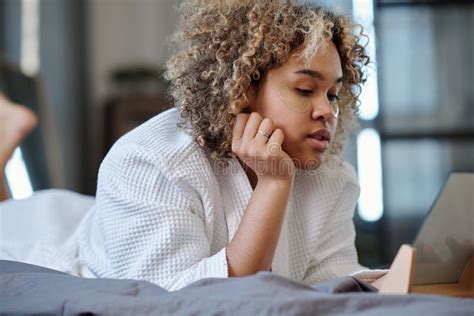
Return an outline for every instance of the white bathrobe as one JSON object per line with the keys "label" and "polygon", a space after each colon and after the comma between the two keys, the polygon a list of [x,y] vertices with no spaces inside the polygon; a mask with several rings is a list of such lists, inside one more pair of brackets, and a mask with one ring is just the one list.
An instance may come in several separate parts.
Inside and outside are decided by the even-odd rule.
{"label": "white bathrobe", "polygon": [[[101,164],[95,203],[78,225],[70,225],[76,231],[60,245],[59,251],[50,251],[49,258],[42,258],[43,265],[58,268],[73,274],[95,277],[141,279],[153,282],[169,290],[176,290],[202,278],[228,276],[226,246],[236,232],[252,193],[252,189],[244,171],[236,159],[231,160],[228,167],[216,166],[188,134],[176,127],[179,115],[174,108],[149,120],[120,139],[112,148]],[[272,267],[274,273],[308,284],[326,280],[364,270],[358,263],[354,244],[355,232],[352,218],[359,191],[357,179],[353,168],[345,162],[333,160],[314,171],[299,171],[295,177],[282,231]],[[50,249],[58,246],[50,243]]]}

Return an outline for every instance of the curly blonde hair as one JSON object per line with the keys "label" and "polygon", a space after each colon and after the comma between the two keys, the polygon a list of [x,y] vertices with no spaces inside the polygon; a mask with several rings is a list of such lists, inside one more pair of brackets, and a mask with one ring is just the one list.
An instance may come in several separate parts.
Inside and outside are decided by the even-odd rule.
{"label": "curly blonde hair", "polygon": [[168,61],[166,67],[165,78],[171,82],[170,92],[183,119],[178,125],[188,131],[200,146],[210,151],[211,156],[215,161],[225,162],[231,157],[232,127],[237,113],[241,112],[247,103],[247,92],[252,85],[257,85],[267,72],[285,62],[296,49],[301,48],[300,57],[308,61],[328,39],[335,43],[340,56],[343,73],[343,85],[340,91],[338,126],[330,154],[338,155],[341,151],[348,133],[355,125],[359,105],[358,98],[364,78],[363,68],[370,61],[363,44],[358,43],[363,35],[361,26],[358,36],[354,34],[355,25],[346,17],[334,14],[322,8],[290,1],[232,0],[189,0],[181,4],[179,26],[174,35],[175,53]]}

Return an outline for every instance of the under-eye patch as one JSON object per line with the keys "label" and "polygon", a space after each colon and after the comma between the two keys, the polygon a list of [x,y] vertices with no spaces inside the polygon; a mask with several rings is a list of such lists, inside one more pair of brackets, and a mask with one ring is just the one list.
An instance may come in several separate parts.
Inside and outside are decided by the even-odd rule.
{"label": "under-eye patch", "polygon": [[304,113],[308,111],[312,108],[312,104],[309,98],[299,94],[298,91],[291,89],[286,83],[282,82],[279,88],[279,94],[280,98],[285,105],[290,109],[296,112],[300,113]]}
{"label": "under-eye patch", "polygon": [[[285,105],[290,109],[296,112],[300,113],[304,113],[309,111],[312,107],[311,99],[301,94],[296,90],[290,88],[288,84],[281,82],[279,89],[279,94],[280,98]],[[330,102],[331,111],[333,116],[337,118],[339,114],[339,106],[336,101],[334,102]]]}

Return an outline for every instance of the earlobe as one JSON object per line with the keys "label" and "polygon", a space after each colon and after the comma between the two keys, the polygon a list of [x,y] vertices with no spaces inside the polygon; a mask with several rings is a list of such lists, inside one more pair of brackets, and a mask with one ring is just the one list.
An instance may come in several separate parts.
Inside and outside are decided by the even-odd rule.
{"label": "earlobe", "polygon": [[250,112],[250,105],[249,101],[244,94],[237,102],[237,113],[235,114],[241,113],[245,113],[249,114]]}
{"label": "earlobe", "polygon": [[246,107],[242,109],[241,113],[250,114],[251,114],[252,110],[251,112],[250,106],[246,106]]}
{"label": "earlobe", "polygon": [[235,103],[235,106],[233,112],[235,113],[233,114],[246,113],[250,113],[250,108],[249,110],[250,104],[250,103],[248,99],[244,93]]}
{"label": "earlobe", "polygon": [[249,114],[254,111],[255,111],[254,107],[256,96],[255,89],[253,85],[251,85],[242,98],[243,98],[242,105],[242,112],[245,113]]}

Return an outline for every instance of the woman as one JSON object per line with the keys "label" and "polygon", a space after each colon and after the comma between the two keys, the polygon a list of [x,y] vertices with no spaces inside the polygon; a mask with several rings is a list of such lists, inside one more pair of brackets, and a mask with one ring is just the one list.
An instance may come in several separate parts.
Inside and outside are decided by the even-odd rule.
{"label": "woman", "polygon": [[354,244],[355,233],[352,218],[359,191],[356,177],[352,167],[338,158],[357,111],[357,97],[362,81],[362,69],[369,62],[366,53],[348,20],[320,8],[277,1],[185,1],[181,7],[181,19],[175,38],[178,47],[166,66],[176,107],[157,116],[121,138],[112,148],[100,167],[96,201],[81,223],[65,253],[71,254],[71,247],[77,250],[74,263],[80,276],[145,279],[170,290],[177,290],[199,279],[210,277],[244,276],[267,270],[307,284],[361,271]]}

